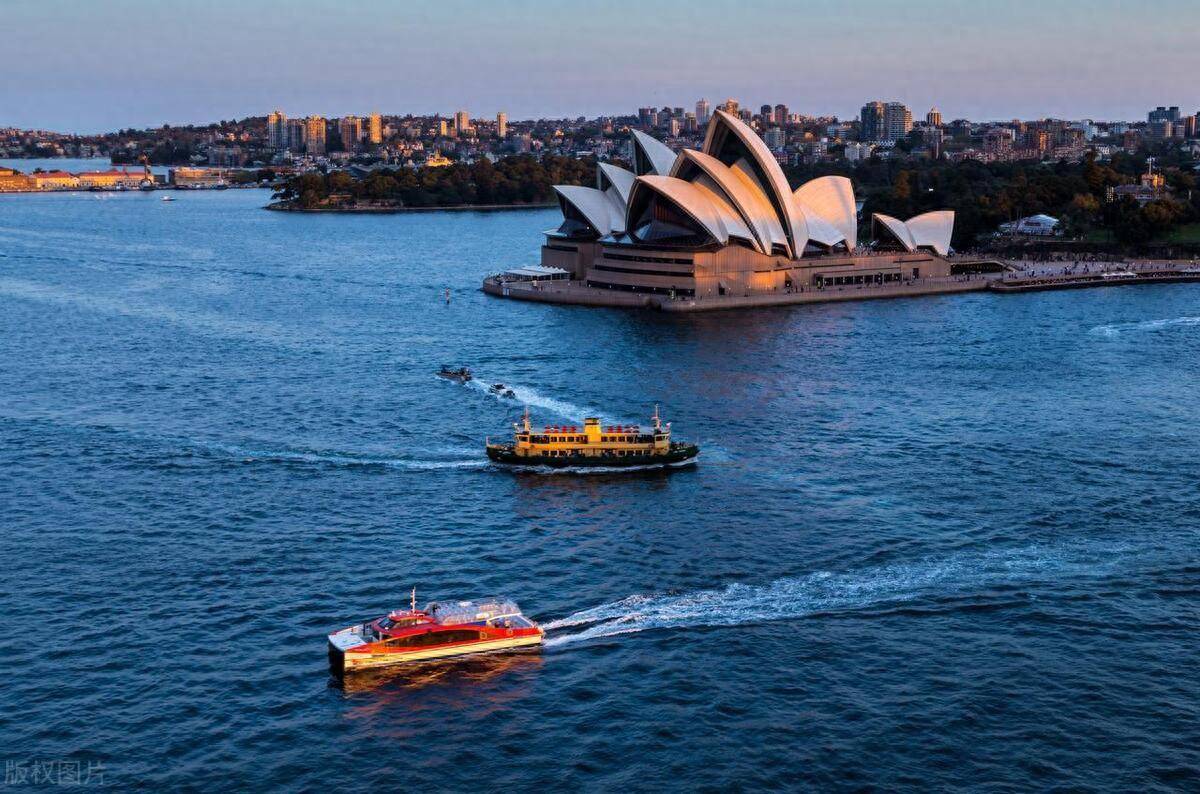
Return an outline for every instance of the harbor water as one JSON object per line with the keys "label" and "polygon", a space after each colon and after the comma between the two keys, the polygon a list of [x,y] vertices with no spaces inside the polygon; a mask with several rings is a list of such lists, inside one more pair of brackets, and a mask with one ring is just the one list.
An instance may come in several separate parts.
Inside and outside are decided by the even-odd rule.
{"label": "harbor water", "polygon": [[[1043,789],[1194,790],[1200,786],[1200,355],[1200,289],[1190,284],[1014,295],[973,294],[683,316],[526,303],[482,295],[484,275],[536,261],[541,231],[557,225],[557,211],[316,216],[262,211],[267,192],[193,192],[166,203],[153,193],[0,195],[0,607],[6,630],[0,638],[0,745],[11,762],[72,761],[102,766],[106,786],[312,790],[326,785],[479,790]],[[327,676],[326,633],[405,604],[414,585],[421,600],[506,594],[549,629],[542,653],[443,662],[338,684]],[[505,471],[486,462],[484,440],[506,436],[527,404],[538,424],[580,423],[585,416],[645,425],[657,402],[679,438],[701,443],[696,466],[640,473]],[[434,376],[441,364],[475,369],[477,381],[462,386]],[[512,387],[516,400],[487,393],[496,381]]]}

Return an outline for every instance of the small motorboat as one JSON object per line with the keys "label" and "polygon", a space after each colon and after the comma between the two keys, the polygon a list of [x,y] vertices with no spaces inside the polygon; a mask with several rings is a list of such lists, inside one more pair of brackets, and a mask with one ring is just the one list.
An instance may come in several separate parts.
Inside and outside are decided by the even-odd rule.
{"label": "small motorboat", "polygon": [[464,383],[472,379],[471,371],[466,367],[461,367],[457,369],[453,369],[447,366],[443,365],[439,372],[437,373],[439,377]]}
{"label": "small motorboat", "polygon": [[512,389],[507,387],[502,383],[497,383],[492,385],[489,389],[490,392],[499,396],[512,399],[516,397],[515,393]]}
{"label": "small motorboat", "polygon": [[160,199],[164,202],[172,202],[176,200],[173,196],[167,195],[165,195]]}
{"label": "small motorboat", "polygon": [[523,615],[515,602],[507,598],[492,598],[427,604],[424,609],[417,609],[414,587],[410,609],[393,611],[382,617],[328,634],[328,653],[331,672],[337,676],[356,671],[469,654],[502,651],[539,646],[543,642],[544,630],[533,621]]}

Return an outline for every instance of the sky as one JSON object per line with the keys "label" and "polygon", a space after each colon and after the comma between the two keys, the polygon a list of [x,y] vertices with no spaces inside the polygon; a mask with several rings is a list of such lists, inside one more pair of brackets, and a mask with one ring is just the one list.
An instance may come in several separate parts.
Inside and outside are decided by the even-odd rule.
{"label": "sky", "polygon": [[919,119],[933,105],[948,119],[1077,118],[1135,121],[1156,105],[1179,105],[1189,114],[1200,110],[1200,3],[1195,0],[1004,0],[986,3],[954,0],[681,0],[568,0],[388,0],[0,0],[0,125],[83,133],[260,116],[278,107],[290,116],[364,114],[449,114],[464,108],[477,118],[505,110],[511,119],[632,114],[640,106],[693,106],[701,96],[716,104],[731,96],[750,108],[782,102],[802,114],[855,117],[865,100],[903,101]]}

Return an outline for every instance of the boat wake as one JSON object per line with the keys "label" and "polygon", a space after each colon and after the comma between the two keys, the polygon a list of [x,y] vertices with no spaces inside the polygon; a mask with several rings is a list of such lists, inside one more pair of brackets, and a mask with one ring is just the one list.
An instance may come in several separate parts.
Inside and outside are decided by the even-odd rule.
{"label": "boat wake", "polygon": [[801,576],[781,578],[765,585],[732,584],[722,589],[634,596],[583,610],[543,625],[548,633],[544,646],[555,647],[645,631],[699,627],[739,626],[837,613],[907,607],[952,600],[996,598],[993,589],[1031,586],[1043,582],[1061,583],[1065,580],[1104,577],[1121,564],[1128,547],[1090,545],[1086,547],[1034,547],[1002,551],[958,554],[945,558],[870,568],[855,572],[839,573],[821,571]]}
{"label": "boat wake", "polygon": [[506,383],[506,388],[511,389],[515,397],[505,397],[490,390],[490,385],[496,381],[478,375],[475,379],[469,381],[467,385],[503,403],[514,407],[527,405],[548,411],[560,418],[581,422],[583,418],[590,416],[603,416],[593,408],[578,405],[541,394],[532,388]]}
{"label": "boat wake", "polygon": [[1091,333],[1106,337],[1113,338],[1129,333],[1138,332],[1152,332],[1177,327],[1195,326],[1200,325],[1200,317],[1192,316],[1174,318],[1104,325],[1091,329]]}
{"label": "boat wake", "polygon": [[491,464],[482,458],[436,460],[363,456],[342,453],[289,450],[270,450],[254,449],[219,443],[202,443],[195,446],[236,458],[245,463],[267,463],[304,464],[343,467],[378,467],[414,471],[428,471],[452,469],[483,469]]}

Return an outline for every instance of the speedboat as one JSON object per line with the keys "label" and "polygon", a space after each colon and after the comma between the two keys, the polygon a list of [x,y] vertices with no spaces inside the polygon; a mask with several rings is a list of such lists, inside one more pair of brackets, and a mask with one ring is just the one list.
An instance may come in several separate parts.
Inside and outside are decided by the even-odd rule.
{"label": "speedboat", "polygon": [[456,656],[539,646],[543,642],[544,630],[533,621],[523,615],[514,600],[502,597],[441,603],[432,602],[417,610],[414,588],[410,609],[393,611],[382,617],[346,628],[328,635],[328,653],[331,672],[338,676],[355,671]]}
{"label": "speedboat", "polygon": [[506,387],[504,383],[496,383],[491,386],[489,390],[492,393],[507,398],[515,398],[516,396],[515,392],[510,388]]}
{"label": "speedboat", "polygon": [[470,371],[467,367],[461,367],[457,369],[453,369],[447,366],[443,365],[438,373],[439,377],[464,383],[472,379],[472,375]]}
{"label": "speedboat", "polygon": [[175,201],[175,198],[169,195],[165,195],[160,199],[165,202],[170,202]]}

